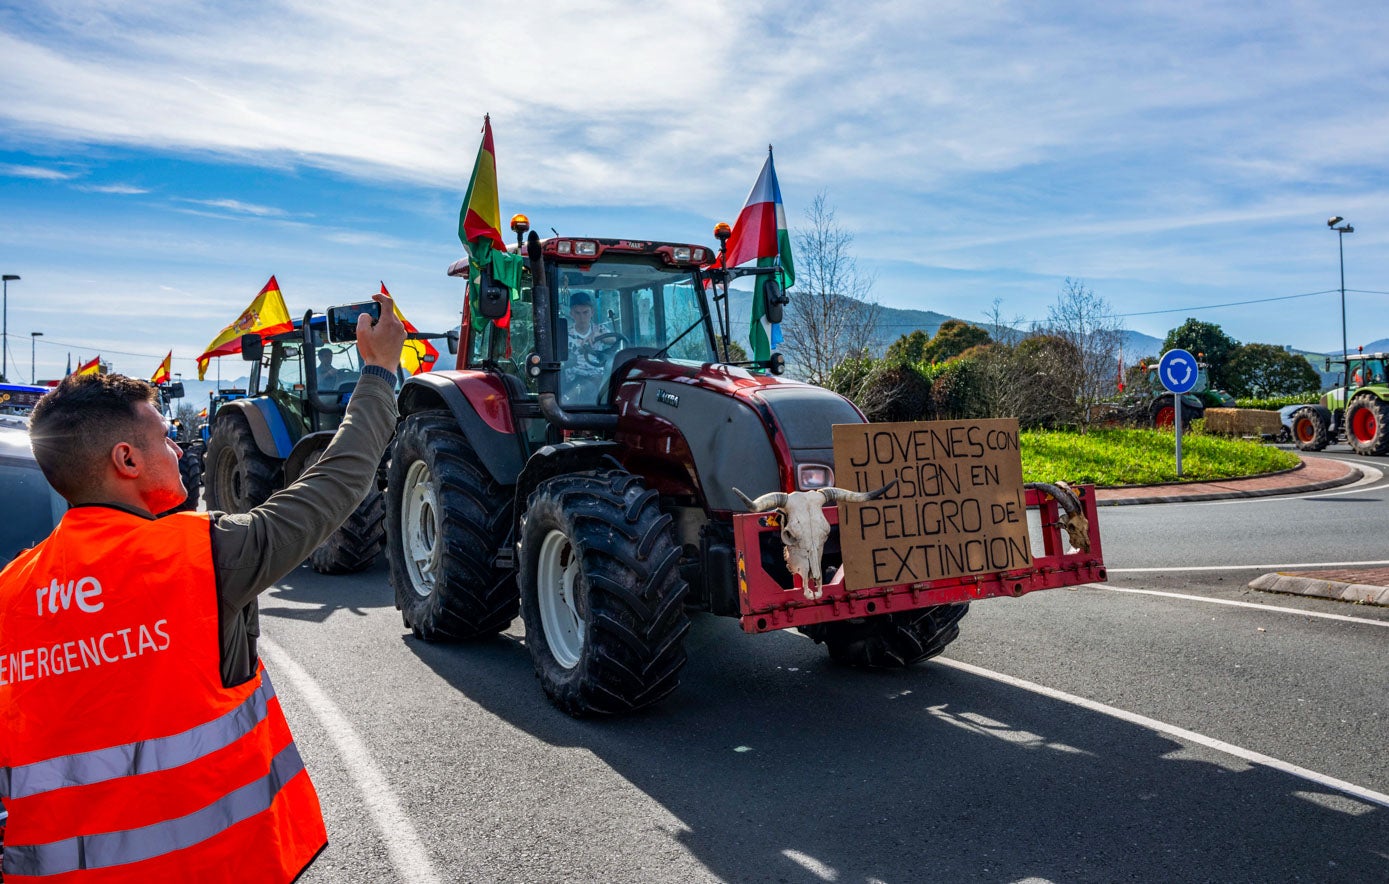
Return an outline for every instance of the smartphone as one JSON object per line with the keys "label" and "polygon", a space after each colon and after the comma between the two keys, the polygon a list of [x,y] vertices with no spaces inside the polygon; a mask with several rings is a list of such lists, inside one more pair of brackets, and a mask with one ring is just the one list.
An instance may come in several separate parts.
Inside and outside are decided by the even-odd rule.
{"label": "smartphone", "polygon": [[358,317],[363,314],[371,315],[374,325],[381,317],[381,305],[373,300],[356,303],[331,307],[327,311],[327,337],[330,342],[351,342],[356,340]]}

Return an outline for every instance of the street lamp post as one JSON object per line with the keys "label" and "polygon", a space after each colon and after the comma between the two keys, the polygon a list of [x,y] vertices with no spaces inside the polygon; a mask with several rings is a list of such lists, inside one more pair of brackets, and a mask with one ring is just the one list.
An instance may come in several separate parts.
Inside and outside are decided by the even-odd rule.
{"label": "street lamp post", "polygon": [[35,331],[31,333],[31,383],[36,385],[36,364],[35,360],[36,344],[36,338],[44,333]]}
{"label": "street lamp post", "polygon": [[1338,232],[1338,248],[1340,260],[1340,287],[1343,339],[1343,360],[1348,358],[1347,331],[1345,293],[1344,262],[1343,239],[1345,234],[1354,232],[1354,228],[1348,224],[1343,224],[1344,219],[1340,216],[1333,216],[1327,221],[1328,227]]}
{"label": "street lamp post", "polygon": [[8,382],[7,361],[8,344],[7,325],[7,293],[8,281],[19,281],[21,276],[13,274],[3,274],[3,301],[0,301],[0,377]]}

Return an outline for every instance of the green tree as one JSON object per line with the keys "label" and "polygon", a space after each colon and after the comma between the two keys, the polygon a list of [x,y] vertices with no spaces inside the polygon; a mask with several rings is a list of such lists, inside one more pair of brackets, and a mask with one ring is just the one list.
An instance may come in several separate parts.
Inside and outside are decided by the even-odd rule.
{"label": "green tree", "polygon": [[1188,318],[1182,325],[1169,331],[1163,343],[1163,352],[1179,347],[1197,355],[1199,360],[1209,365],[1208,372],[1211,386],[1216,389],[1230,390],[1232,381],[1229,369],[1229,361],[1240,346],[1239,342],[1226,335],[1219,325]]}
{"label": "green tree", "polygon": [[957,319],[948,319],[939,326],[935,334],[923,350],[919,362],[942,362],[957,356],[973,347],[993,342],[987,330]]}
{"label": "green tree", "polygon": [[924,361],[924,354],[931,340],[923,331],[918,329],[907,335],[901,336],[888,347],[885,355],[886,359],[894,362],[915,364]]}
{"label": "green tree", "polygon": [[1297,394],[1320,389],[1320,376],[1305,358],[1293,354],[1276,345],[1253,343],[1238,347],[1228,362],[1228,384],[1222,388],[1238,397],[1271,397]]}

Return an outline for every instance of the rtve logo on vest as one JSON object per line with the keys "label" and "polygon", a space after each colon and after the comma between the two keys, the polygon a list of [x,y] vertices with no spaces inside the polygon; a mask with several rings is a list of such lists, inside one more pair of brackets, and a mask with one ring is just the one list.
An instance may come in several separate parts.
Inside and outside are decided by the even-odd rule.
{"label": "rtve logo on vest", "polygon": [[44,613],[46,595],[49,614],[56,614],[60,608],[67,611],[74,601],[78,609],[86,613],[97,613],[105,606],[101,600],[94,603],[91,600],[101,595],[103,589],[96,577],[86,576],[75,581],[69,580],[63,585],[56,578],[52,579],[49,586],[41,586],[36,589],[37,613],[41,617]]}

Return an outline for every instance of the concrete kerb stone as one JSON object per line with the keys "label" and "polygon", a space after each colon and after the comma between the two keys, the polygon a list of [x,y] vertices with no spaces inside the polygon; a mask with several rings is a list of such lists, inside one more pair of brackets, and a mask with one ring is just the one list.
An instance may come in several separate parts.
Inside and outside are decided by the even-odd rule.
{"label": "concrete kerb stone", "polygon": [[1250,588],[1268,592],[1319,597],[1354,603],[1389,606],[1389,587],[1347,583],[1278,573],[1271,573],[1260,576],[1248,584]]}
{"label": "concrete kerb stone", "polygon": [[[1191,502],[1286,495],[1296,493],[1311,493],[1343,486],[1360,480],[1365,474],[1356,466],[1344,476],[1334,479],[1303,484],[1291,484],[1285,487],[1241,490],[1229,490],[1183,494],[1165,494],[1156,493],[1152,496],[1125,498],[1100,499],[1097,493],[1096,506],[1111,506]],[[1182,486],[1150,486],[1156,490],[1160,488],[1178,488]]]}

